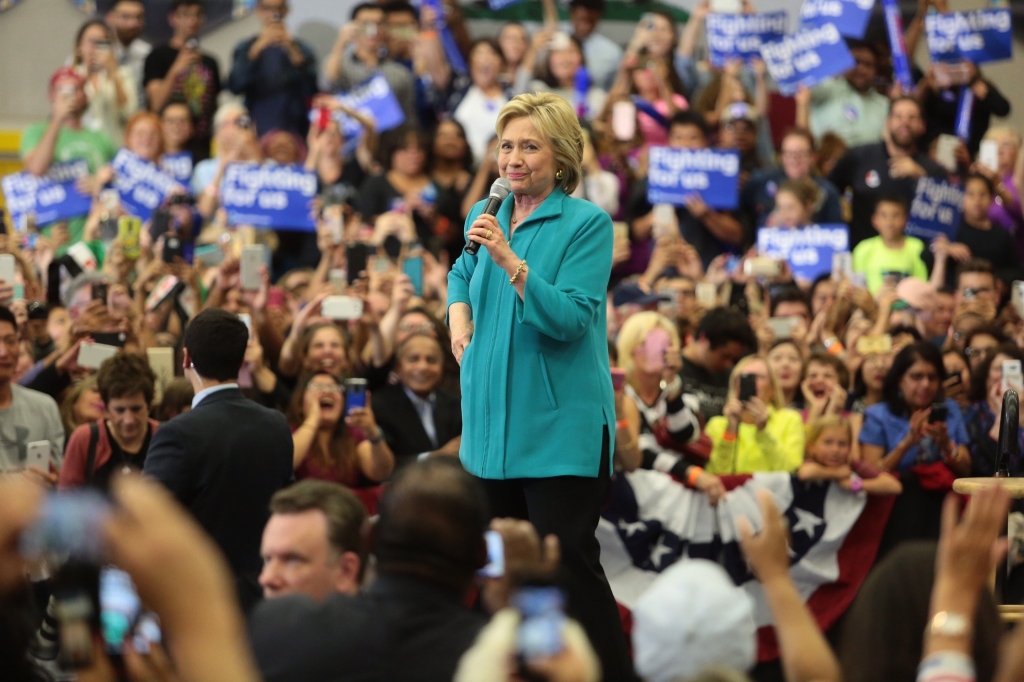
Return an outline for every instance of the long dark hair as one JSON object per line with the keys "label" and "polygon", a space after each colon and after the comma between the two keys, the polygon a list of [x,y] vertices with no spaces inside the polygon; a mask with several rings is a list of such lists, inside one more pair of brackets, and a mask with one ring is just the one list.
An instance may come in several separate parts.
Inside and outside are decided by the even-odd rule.
{"label": "long dark hair", "polygon": [[[342,479],[350,481],[354,480],[357,468],[356,459],[356,445],[347,427],[343,413],[332,433],[328,452],[321,452],[318,439],[314,439],[307,457],[318,461],[326,466],[343,472]],[[327,371],[317,371],[301,375],[288,407],[287,416],[290,425],[296,429],[301,426],[305,419],[305,396],[306,388],[311,381],[319,377],[325,377],[338,383],[339,390],[344,396],[344,386],[342,380]]]}
{"label": "long dark hair", "polygon": [[433,143],[436,139],[438,131],[442,125],[449,124],[454,125],[458,130],[465,144],[465,152],[460,164],[463,170],[472,173],[474,169],[474,162],[473,153],[468,143],[468,140],[464,126],[458,121],[453,118],[448,118],[439,122],[430,132],[427,138],[430,142],[428,147],[426,167],[428,173],[433,173],[436,162],[436,156],[434,150]]}
{"label": "long dark hair", "polygon": [[944,396],[941,379],[944,375],[944,366],[941,353],[935,346],[928,342],[917,341],[902,349],[895,358],[891,367],[884,380],[882,389],[883,399],[893,414],[899,416],[909,416],[909,408],[901,392],[900,385],[904,375],[915,362],[922,361],[933,365],[940,380],[939,387],[934,400],[943,400]]}
{"label": "long dark hair", "polygon": [[[540,65],[539,73],[541,80],[551,88],[560,88],[561,86],[551,72],[550,63],[552,54],[554,50],[548,50],[545,61]],[[570,35],[569,38],[571,42],[576,48],[580,55],[581,61],[580,68],[586,68],[586,60],[582,44],[576,36]]]}
{"label": "long dark hair", "polygon": [[108,41],[113,42],[114,37],[110,28],[103,19],[96,18],[88,20],[82,24],[77,32],[73,48],[73,60],[75,65],[82,63],[78,54],[78,50],[85,32],[90,28],[94,26],[99,26],[106,32]]}

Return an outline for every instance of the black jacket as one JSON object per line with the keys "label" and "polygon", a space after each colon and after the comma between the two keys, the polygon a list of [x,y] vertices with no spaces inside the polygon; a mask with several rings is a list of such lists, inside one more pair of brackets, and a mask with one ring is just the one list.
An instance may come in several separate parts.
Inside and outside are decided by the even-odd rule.
{"label": "black jacket", "polygon": [[143,472],[165,485],[192,513],[223,551],[235,577],[243,607],[250,607],[262,595],[257,580],[262,567],[260,548],[263,529],[269,517],[269,502],[272,495],[293,481],[293,446],[290,429],[283,414],[263,407],[244,397],[238,388],[228,388],[209,394],[193,409],[170,420],[153,435]]}
{"label": "black jacket", "polygon": [[372,394],[372,405],[375,419],[396,459],[396,470],[415,461],[418,454],[434,451],[462,433],[461,401],[459,397],[442,389],[435,390],[434,420],[437,439],[436,448],[431,442],[423,427],[416,409],[401,385],[391,385]]}
{"label": "black jacket", "polygon": [[371,586],[354,596],[335,594],[318,603],[303,594],[266,600],[257,606],[250,620],[250,637],[262,678],[266,682],[451,682],[461,655],[471,646],[486,621],[483,615],[466,609],[460,594],[414,578],[381,575]]}

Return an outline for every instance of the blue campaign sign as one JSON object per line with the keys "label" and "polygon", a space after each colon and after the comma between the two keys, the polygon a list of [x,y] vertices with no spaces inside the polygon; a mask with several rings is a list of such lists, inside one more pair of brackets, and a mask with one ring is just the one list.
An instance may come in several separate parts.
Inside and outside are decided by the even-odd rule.
{"label": "blue campaign sign", "polygon": [[976,64],[1012,59],[1011,15],[1009,8],[997,8],[945,14],[928,14],[925,20],[928,48],[933,62],[949,62],[970,61]]}
{"label": "blue campaign sign", "polygon": [[301,165],[264,165],[249,163],[227,165],[221,187],[221,202],[227,212],[229,225],[250,225],[256,228],[304,231],[315,231],[312,203],[317,193],[317,177],[315,173],[306,171]]}
{"label": "blue campaign sign", "polygon": [[785,11],[764,14],[709,14],[706,19],[706,39],[711,63],[716,66],[722,66],[727,60],[740,59],[748,62],[752,59],[760,57],[759,49],[762,42],[777,41],[786,34],[788,19]]}
{"label": "blue campaign sign", "polygon": [[915,195],[911,204],[905,234],[919,238],[926,242],[930,242],[940,234],[944,234],[951,242],[956,240],[956,233],[959,225],[964,195],[962,188],[942,180],[926,177],[922,177],[917,183]]}
{"label": "blue campaign sign", "polygon": [[191,152],[185,151],[171,154],[164,154],[160,160],[160,166],[162,170],[179,182],[187,185],[191,178],[193,170],[193,158]]}
{"label": "blue campaign sign", "polygon": [[79,192],[75,186],[76,180],[89,174],[88,163],[83,158],[74,161],[53,164],[45,176],[36,176],[25,171],[5,176],[0,182],[8,210],[16,226],[22,226],[28,215],[33,215],[36,225],[44,225],[57,221],[85,215],[90,211],[91,197]]}
{"label": "blue campaign sign", "polygon": [[786,36],[778,41],[761,43],[760,51],[769,72],[776,82],[781,93],[788,96],[794,94],[800,86],[811,87],[825,79],[851,69],[855,63],[838,28],[832,22],[816,27],[803,28],[793,35]]}
{"label": "blue campaign sign", "polygon": [[760,256],[786,261],[795,277],[802,280],[812,281],[821,274],[831,272],[833,254],[849,250],[849,230],[845,224],[823,224],[821,225],[810,225],[800,228],[763,227],[758,230],[757,239],[757,249]]}
{"label": "blue campaign sign", "polygon": [[[374,119],[378,133],[396,128],[405,122],[405,115],[394,94],[383,75],[378,73],[367,81],[337,96],[338,101],[350,108]],[[337,116],[343,133],[349,138],[348,132],[361,133],[361,124],[339,112]]]}
{"label": "blue campaign sign", "polygon": [[113,184],[119,195],[122,206],[127,212],[145,221],[149,220],[154,210],[158,208],[172,191],[183,188],[181,184],[152,161],[142,158],[125,148],[120,148],[111,165],[115,173]]}
{"label": "blue campaign sign", "polygon": [[697,193],[709,207],[719,209],[734,209],[738,204],[739,153],[731,150],[701,149],[679,149],[667,147],[651,147],[649,151],[648,168],[648,200],[651,204],[664,203],[682,206],[688,196]]}
{"label": "blue campaign sign", "polygon": [[834,23],[843,36],[859,39],[863,38],[876,0],[804,0],[801,6],[799,16],[801,27],[814,27],[829,23]]}

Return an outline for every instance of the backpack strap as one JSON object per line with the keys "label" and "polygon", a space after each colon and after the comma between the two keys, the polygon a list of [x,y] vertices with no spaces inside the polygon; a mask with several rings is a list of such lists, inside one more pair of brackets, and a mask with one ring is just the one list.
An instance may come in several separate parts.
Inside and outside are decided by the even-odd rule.
{"label": "backpack strap", "polygon": [[90,424],[90,437],[85,468],[85,481],[87,485],[92,485],[95,473],[95,467],[96,453],[99,436],[99,428],[98,423],[94,422]]}

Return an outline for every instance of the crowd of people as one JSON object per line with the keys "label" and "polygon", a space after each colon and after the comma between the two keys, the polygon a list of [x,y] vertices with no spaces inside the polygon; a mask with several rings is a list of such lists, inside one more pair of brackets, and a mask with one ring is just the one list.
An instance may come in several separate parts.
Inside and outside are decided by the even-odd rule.
{"label": "crowd of people", "polygon": [[[106,14],[84,22],[48,87],[51,115],[22,134],[23,168],[42,177],[56,164],[85,160],[89,172],[76,183],[93,200],[87,214],[47,225],[26,220],[0,235],[0,257],[13,256],[15,279],[0,282],[0,473],[0,515],[0,666],[20,682],[64,675],[67,626],[55,557],[25,566],[15,539],[31,527],[45,491],[104,490],[117,505],[95,528],[111,562],[130,574],[144,603],[160,616],[165,646],[129,644],[112,660],[100,641],[77,673],[81,680],[599,680],[624,679],[615,648],[575,591],[600,587],[591,527],[564,530],[568,509],[605,494],[609,478],[645,469],[666,473],[717,506],[737,473],[788,472],[801,481],[833,483],[853,495],[895,496],[874,572],[860,591],[834,655],[789,576],[785,523],[768,495],[759,519],[739,523],[743,554],[763,587],[778,635],[782,671],[756,668],[755,680],[1024,680],[1021,634],[997,657],[1001,631],[988,589],[1011,502],[999,488],[973,496],[961,519],[949,492],[958,477],[1024,476],[1024,432],[1001,434],[1004,392],[1024,392],[1024,228],[1022,135],[990,120],[1010,113],[999,87],[966,62],[974,112],[949,165],[940,163],[939,144],[957,134],[956,89],[915,65],[913,90],[895,86],[887,39],[847,40],[854,68],[784,99],[759,59],[712,66],[702,42],[709,1],[699,1],[685,23],[656,8],[645,14],[625,46],[600,33],[604,0],[570,0],[565,24],[553,0],[543,0],[540,27],[505,23],[495,35],[474,37],[457,3],[368,2],[356,5],[324,58],[287,29],[288,0],[256,0],[261,32],[237,45],[226,74],[199,41],[205,18],[203,0],[172,0],[169,43],[151,47],[140,36],[151,17],[140,0],[113,0]],[[571,244],[558,297],[537,283],[553,266],[534,248],[530,271],[478,215],[494,180],[507,176],[508,132],[525,93],[551,93],[569,102],[583,130],[581,163],[551,178],[586,207],[596,235],[609,218],[614,231],[610,276],[586,240]],[[691,559],[666,570],[632,612],[632,662],[644,680],[737,680],[753,669],[756,634],[749,601],[718,565]],[[298,167],[317,178],[313,231],[269,230],[230,221],[221,196],[225,174],[237,163]],[[736,208],[712,209],[695,193],[677,207],[648,201],[648,151],[661,148],[737,150],[740,164]],[[756,249],[759,229],[847,224],[850,258],[808,281]],[[180,182],[134,236],[118,226],[133,207],[117,199],[114,158],[123,147]],[[949,182],[963,190],[962,216],[953,233],[928,240],[907,234],[911,203],[921,179]],[[554,582],[568,593],[569,618],[545,635],[559,646],[529,659],[522,655],[523,590]],[[498,324],[475,330],[467,301],[487,288],[463,254],[469,232],[520,298],[494,301]],[[385,80],[403,122],[383,131],[374,116],[337,98],[379,75]],[[592,320],[570,319],[593,284],[601,285],[597,357],[558,351],[553,341],[577,341]],[[610,431],[573,422],[570,393],[598,399],[611,383]],[[542,140],[513,140],[525,168],[541,177],[557,127],[533,120]],[[576,451],[603,437],[601,472],[586,488],[563,484],[588,466]],[[506,403],[550,407],[529,423],[498,420],[490,407]],[[1010,555],[1004,598],[1024,600],[1024,555]],[[944,0],[921,0],[906,37],[912,55],[928,11],[949,12]],[[490,529],[504,542],[504,573],[483,577]],[[508,449],[542,454],[517,468],[492,456],[492,433]],[[479,353],[511,358],[508,375],[480,371]],[[995,167],[980,157],[985,143],[997,148]],[[505,330],[512,322],[532,324],[531,336]],[[473,374],[461,366],[470,347],[477,356]],[[255,246],[263,255],[254,272],[247,257]]]}

